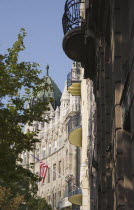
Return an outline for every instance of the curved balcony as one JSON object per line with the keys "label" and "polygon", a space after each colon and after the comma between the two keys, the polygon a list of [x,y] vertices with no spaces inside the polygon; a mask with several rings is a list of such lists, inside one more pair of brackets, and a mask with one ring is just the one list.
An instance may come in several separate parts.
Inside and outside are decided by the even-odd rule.
{"label": "curved balcony", "polygon": [[81,13],[81,10],[82,6],[86,3],[82,1],[84,0],[67,0],[65,4],[64,14],[62,20],[63,30],[64,34],[63,45],[63,49],[66,55],[71,59],[76,61],[81,62],[85,59],[86,52],[85,37],[85,27],[84,20]]}
{"label": "curved balcony", "polygon": [[71,93],[72,96],[80,96],[81,94],[81,86],[80,73],[80,69],[76,69],[78,70],[72,70],[67,76],[67,89],[69,93]]}
{"label": "curved balcony", "polygon": [[79,187],[75,185],[75,179],[71,179],[70,181],[69,179],[68,186],[68,201],[73,204],[81,206],[82,204],[82,191],[80,187],[79,189]]}
{"label": "curved balcony", "polygon": [[71,144],[76,145],[74,146],[82,147],[82,129],[81,122],[81,118],[79,114],[76,115],[73,116],[73,118],[72,116],[68,123],[68,131],[69,137],[68,137]]}

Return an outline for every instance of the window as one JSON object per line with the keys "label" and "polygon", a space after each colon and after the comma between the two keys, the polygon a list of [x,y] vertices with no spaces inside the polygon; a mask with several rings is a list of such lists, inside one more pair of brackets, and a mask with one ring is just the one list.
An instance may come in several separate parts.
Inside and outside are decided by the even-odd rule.
{"label": "window", "polygon": [[[61,174],[61,161],[59,161],[59,174]],[[60,178],[60,175],[59,176]]]}
{"label": "window", "polygon": [[47,197],[48,204],[51,204],[50,195]]}
{"label": "window", "polygon": [[23,164],[26,165],[27,163],[27,156],[26,151],[23,156]]}
{"label": "window", "polygon": [[58,150],[57,149],[57,140],[55,140],[54,143],[54,151]]}
{"label": "window", "polygon": [[48,168],[48,183],[50,183],[50,168]]}
{"label": "window", "polygon": [[35,124],[35,130],[36,132],[39,128],[38,124],[39,123]]}
{"label": "window", "polygon": [[51,144],[49,144],[49,156],[51,153]]}
{"label": "window", "polygon": [[32,163],[34,163],[35,162],[34,153],[30,153],[30,158]]}
{"label": "window", "polygon": [[63,146],[62,145],[62,139],[60,139],[59,142],[59,147]]}
{"label": "window", "polygon": [[66,150],[66,168],[68,168],[68,150]]}
{"label": "window", "polygon": [[27,132],[31,132],[30,131],[29,127],[26,132],[29,133]]}
{"label": "window", "polygon": [[39,149],[37,149],[36,152],[36,156],[39,160]]}
{"label": "window", "polygon": [[61,197],[61,191],[59,191],[58,194],[59,200]]}
{"label": "window", "polygon": [[63,160],[63,176],[64,174],[64,158]]}
{"label": "window", "polygon": [[55,200],[54,202],[55,197],[53,192],[53,201],[52,206],[54,209]]}
{"label": "window", "polygon": [[53,167],[53,180],[56,180],[56,164],[54,164]]}
{"label": "window", "polygon": [[56,194],[55,192],[54,199],[54,205],[56,208]]}
{"label": "window", "polygon": [[46,156],[46,147],[43,147],[42,150],[42,158],[45,158]]}
{"label": "window", "polygon": [[44,126],[44,122],[41,122],[41,130]]}

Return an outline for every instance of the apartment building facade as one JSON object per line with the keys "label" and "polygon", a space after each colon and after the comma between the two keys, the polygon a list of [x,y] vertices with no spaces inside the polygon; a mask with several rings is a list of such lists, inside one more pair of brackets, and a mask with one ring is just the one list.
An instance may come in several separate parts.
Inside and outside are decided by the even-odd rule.
{"label": "apartment building facade", "polygon": [[[134,3],[132,0],[125,1],[115,0],[66,0],[63,18],[63,30],[64,34],[63,43],[63,50],[70,59],[81,63],[84,70],[84,78],[78,86],[72,82],[72,88],[76,91],[79,87],[81,96],[82,124],[81,155],[81,171],[80,175],[81,185],[81,197],[77,198],[81,201],[81,209],[97,209],[101,210],[109,209],[114,210],[119,209],[123,210],[134,209],[134,120],[134,69],[133,64],[134,36],[134,13],[133,15]],[[94,94],[87,98],[90,84],[93,84],[91,88]],[[92,100],[91,107],[93,116],[87,107]]]}
{"label": "apartment building facade", "polygon": [[[69,197],[71,198],[75,191],[81,191],[80,186],[80,149],[76,147],[70,143],[69,138],[71,139],[70,135],[74,135],[73,131],[81,128],[81,109],[80,98],[79,94],[72,96],[68,91],[69,84],[66,81],[62,95],[58,87],[55,83],[47,73],[47,82],[52,85],[52,89],[49,93],[45,91],[44,93],[40,93],[38,97],[44,98],[47,96],[52,96],[54,99],[50,105],[50,111],[44,113],[44,117],[48,120],[48,124],[46,121],[45,123],[34,121],[32,126],[26,125],[25,128],[25,132],[39,130],[38,137],[40,141],[39,143],[36,143],[36,150],[31,152],[25,152],[22,154],[23,164],[24,167],[30,168],[30,163],[33,163],[33,169],[29,169],[39,176],[39,171],[40,165],[39,160],[48,165],[48,169],[44,183],[40,182],[38,184],[38,196],[45,197],[47,202],[51,205],[53,210],[60,209],[79,209],[79,206],[75,205],[70,202]],[[82,69],[80,65],[75,62],[72,65],[71,73],[73,72],[74,79],[78,78],[81,79],[82,75]],[[31,98],[30,105],[36,101],[36,99]]]}

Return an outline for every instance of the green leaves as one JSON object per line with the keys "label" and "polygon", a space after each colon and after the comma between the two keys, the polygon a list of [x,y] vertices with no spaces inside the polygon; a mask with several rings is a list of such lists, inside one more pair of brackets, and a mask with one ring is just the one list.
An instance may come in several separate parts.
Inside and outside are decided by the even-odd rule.
{"label": "green leaves", "polygon": [[[13,198],[17,198],[17,195],[23,196],[26,205],[31,205],[26,203],[28,203],[29,199],[35,199],[32,195],[36,194],[37,190],[37,185],[38,177],[30,171],[19,166],[17,162],[20,161],[20,154],[24,151],[30,151],[35,149],[35,144],[39,141],[37,137],[37,132],[32,132],[24,133],[21,128],[27,123],[32,126],[33,121],[46,121],[43,116],[45,111],[49,110],[48,104],[53,99],[49,98],[45,98],[43,101],[39,96],[42,92],[50,90],[51,86],[47,82],[46,78],[40,78],[41,69],[39,71],[39,64],[35,63],[25,62],[19,62],[19,53],[25,50],[24,39],[26,35],[25,29],[21,29],[20,33],[18,35],[18,39],[8,51],[6,55],[0,55],[0,121],[0,185],[3,187],[10,188],[10,193],[12,194]],[[29,103],[29,107],[25,106]]]}

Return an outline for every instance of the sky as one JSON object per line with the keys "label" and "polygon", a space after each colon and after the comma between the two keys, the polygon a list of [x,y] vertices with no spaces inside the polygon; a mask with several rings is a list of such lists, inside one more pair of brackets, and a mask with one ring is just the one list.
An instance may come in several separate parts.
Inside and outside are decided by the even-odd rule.
{"label": "sky", "polygon": [[27,35],[25,39],[25,43],[26,49],[25,51],[21,53],[20,60],[40,63],[40,69],[43,70],[43,75],[47,74],[46,73],[46,65],[48,64],[50,69],[49,70],[49,74],[59,87],[62,92],[63,90],[65,81],[67,77],[67,73],[71,71],[72,62],[65,54],[62,48],[62,41],[64,36],[62,26],[62,18],[64,11],[65,0],[20,0],[1,0],[1,7],[0,18],[1,22],[0,45],[0,53],[2,54],[6,53],[6,49],[10,48],[15,41],[17,40],[17,36],[21,28],[25,28]]}

